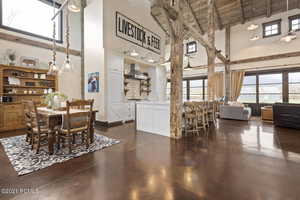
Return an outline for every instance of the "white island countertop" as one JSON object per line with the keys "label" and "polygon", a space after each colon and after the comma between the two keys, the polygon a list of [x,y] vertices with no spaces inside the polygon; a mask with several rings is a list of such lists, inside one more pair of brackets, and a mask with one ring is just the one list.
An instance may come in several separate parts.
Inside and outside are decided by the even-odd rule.
{"label": "white island countertop", "polygon": [[160,135],[170,137],[170,103],[168,102],[158,102],[145,101],[141,102],[137,102],[136,105],[136,111],[137,115],[136,118],[137,130]]}

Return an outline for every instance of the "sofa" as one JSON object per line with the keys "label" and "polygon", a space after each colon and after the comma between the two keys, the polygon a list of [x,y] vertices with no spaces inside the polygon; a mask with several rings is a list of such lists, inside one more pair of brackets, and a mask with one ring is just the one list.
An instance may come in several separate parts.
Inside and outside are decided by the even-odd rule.
{"label": "sofa", "polygon": [[220,118],[223,119],[227,119],[242,120],[246,121],[250,120],[251,116],[251,108],[249,107],[245,107],[241,105],[221,105],[220,108]]}
{"label": "sofa", "polygon": [[295,104],[281,103],[277,103],[273,105],[273,116],[274,124],[275,126],[286,127],[291,128],[300,129],[300,104]]}

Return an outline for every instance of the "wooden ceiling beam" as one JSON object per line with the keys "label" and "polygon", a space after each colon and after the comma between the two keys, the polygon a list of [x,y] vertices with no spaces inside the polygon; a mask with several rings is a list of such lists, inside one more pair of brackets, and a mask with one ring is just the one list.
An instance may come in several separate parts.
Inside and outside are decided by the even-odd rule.
{"label": "wooden ceiling beam", "polygon": [[266,15],[268,18],[271,17],[272,13],[272,0],[266,0],[266,6],[267,4],[266,9]]}
{"label": "wooden ceiling beam", "polygon": [[237,0],[237,4],[238,4],[240,10],[241,24],[244,24],[245,22],[245,17],[243,4],[242,0]]}
{"label": "wooden ceiling beam", "polygon": [[157,18],[157,16],[155,16],[151,11],[151,15],[156,22],[165,33],[169,38],[170,36],[169,32],[165,29],[161,23]]}
{"label": "wooden ceiling beam", "polygon": [[194,19],[198,29],[201,34],[204,35],[204,31],[198,19],[197,18],[195,13],[189,1],[190,0],[184,0],[184,2],[186,5],[186,7],[191,15],[192,15],[193,20]]}
{"label": "wooden ceiling beam", "polygon": [[223,28],[222,19],[221,19],[219,11],[215,3],[214,4],[214,8],[216,16],[216,20],[218,27],[219,30],[222,30]]}

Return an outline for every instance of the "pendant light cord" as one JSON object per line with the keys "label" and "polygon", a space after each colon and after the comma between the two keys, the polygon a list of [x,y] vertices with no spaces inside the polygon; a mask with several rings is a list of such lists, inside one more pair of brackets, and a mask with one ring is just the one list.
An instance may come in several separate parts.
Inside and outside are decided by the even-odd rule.
{"label": "pendant light cord", "polygon": [[[53,20],[53,58],[52,63],[53,61],[52,65],[56,65],[56,22],[57,21]],[[55,10],[56,0],[53,0],[53,12],[55,15]]]}
{"label": "pendant light cord", "polygon": [[69,9],[66,9],[66,55],[67,61],[69,61],[70,41],[70,26],[69,21],[70,13]]}

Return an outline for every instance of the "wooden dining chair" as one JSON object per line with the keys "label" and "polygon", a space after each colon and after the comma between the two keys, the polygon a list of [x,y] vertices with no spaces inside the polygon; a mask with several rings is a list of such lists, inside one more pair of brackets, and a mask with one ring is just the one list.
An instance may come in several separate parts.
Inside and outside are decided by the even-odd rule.
{"label": "wooden dining chair", "polygon": [[207,129],[206,115],[205,117],[206,112],[205,114],[205,109],[202,102],[194,102],[195,106],[194,107],[196,112],[197,122],[197,128],[200,135],[200,133],[203,129],[205,133]]}
{"label": "wooden dining chair", "polygon": [[28,103],[28,108],[30,115],[30,122],[32,133],[32,149],[35,150],[36,150],[37,155],[40,151],[40,147],[43,146],[48,146],[48,135],[51,133],[47,122],[43,119],[42,119],[37,110],[38,104],[39,103],[31,101],[29,102]]}
{"label": "wooden dining chair", "polygon": [[[71,102],[67,101],[66,104],[67,113],[63,116],[63,124],[61,129],[58,134],[58,148],[60,148],[60,146],[61,142],[65,143],[66,140],[68,143],[69,152],[71,155],[73,146],[75,146],[75,140],[77,135],[81,136],[82,142],[83,143],[79,145],[86,145],[87,150],[88,149],[90,145],[90,129],[92,121],[92,116],[94,100],[79,100]],[[75,108],[77,111],[75,112],[71,110]],[[81,111],[77,110],[79,107]]]}
{"label": "wooden dining chair", "polygon": [[26,127],[26,142],[29,142],[30,146],[32,144],[33,138],[32,139],[33,135],[31,124],[31,117],[30,112],[31,114],[30,105],[30,101],[23,100],[22,102],[24,109],[24,120]]}

